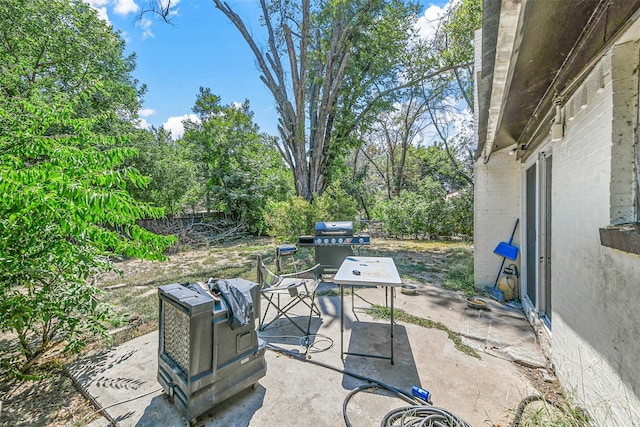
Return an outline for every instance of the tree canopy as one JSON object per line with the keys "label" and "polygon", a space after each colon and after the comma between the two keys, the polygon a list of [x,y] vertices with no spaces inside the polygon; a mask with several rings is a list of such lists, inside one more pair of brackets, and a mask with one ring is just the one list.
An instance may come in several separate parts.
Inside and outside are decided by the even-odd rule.
{"label": "tree canopy", "polygon": [[210,88],[201,87],[192,110],[198,115],[198,121],[186,120],[182,144],[198,167],[198,179],[204,184],[207,209],[223,212],[232,219],[243,221],[250,226],[253,232],[261,233],[265,231],[263,217],[269,199],[280,200],[288,196],[289,186],[291,181],[280,156],[275,148],[273,139],[261,133],[254,122],[249,102],[223,105],[219,96],[212,93]]}
{"label": "tree canopy", "polygon": [[155,235],[137,226],[136,219],[160,217],[163,211],[135,201],[128,190],[130,186],[144,186],[148,181],[126,163],[137,153],[129,146],[128,137],[139,101],[137,97],[140,92],[130,74],[134,65],[133,58],[122,56],[124,41],[82,1],[7,0],[0,3],[0,226],[0,330],[17,332],[23,359],[18,365],[26,373],[48,350],[60,346],[76,351],[81,348],[87,333],[104,333],[110,310],[98,300],[99,290],[90,282],[96,273],[109,268],[112,257],[123,256],[160,259],[172,239]]}

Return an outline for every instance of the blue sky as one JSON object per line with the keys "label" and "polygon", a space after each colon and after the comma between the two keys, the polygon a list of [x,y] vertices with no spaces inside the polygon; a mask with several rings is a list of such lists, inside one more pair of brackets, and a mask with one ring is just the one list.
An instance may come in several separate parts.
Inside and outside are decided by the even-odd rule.
{"label": "blue sky", "polygon": [[[143,125],[166,126],[177,139],[182,133],[181,120],[189,116],[200,86],[211,88],[212,92],[220,96],[224,105],[249,99],[256,123],[260,126],[261,131],[277,136],[277,115],[271,95],[260,79],[253,55],[243,38],[222,12],[217,10],[211,0],[172,0],[172,4],[177,4],[171,26],[148,12],[138,19],[142,8],[148,7],[150,0],[85,0],[99,11],[100,16],[121,32],[127,43],[127,53],[135,52],[137,56],[137,68],[133,74],[140,82],[148,86],[140,115]],[[259,44],[265,39],[260,36],[263,31],[258,21],[259,9],[257,0],[229,1],[230,5],[250,26]],[[444,1],[440,0],[429,4],[421,21],[421,28],[428,28],[428,22],[440,9],[432,3],[443,5]]]}

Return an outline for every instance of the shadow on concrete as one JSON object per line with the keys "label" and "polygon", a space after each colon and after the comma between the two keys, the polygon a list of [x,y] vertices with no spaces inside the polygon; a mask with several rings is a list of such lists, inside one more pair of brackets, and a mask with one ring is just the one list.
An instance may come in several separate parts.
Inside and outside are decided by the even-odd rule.
{"label": "shadow on concrete", "polygon": [[248,427],[256,412],[263,406],[266,390],[262,385],[257,384],[255,388],[250,387],[227,399],[222,402],[203,415],[199,417],[203,424],[209,426],[223,426]]}
{"label": "shadow on concrete", "polygon": [[[258,337],[262,339],[268,344],[282,347],[289,350],[293,346],[304,346],[305,335],[286,318],[282,318],[277,320],[263,331],[257,330]],[[323,318],[313,317],[310,324],[309,333],[309,340],[312,345],[323,324]],[[298,320],[305,330],[307,324],[307,317],[302,320]]]}
{"label": "shadow on concrete", "polygon": [[[381,358],[352,355],[345,355],[344,365],[345,371],[359,373],[365,372],[367,377],[372,378],[394,387],[399,388],[406,387],[406,383],[419,385],[419,375],[405,326],[395,324],[394,329],[394,364],[392,365],[390,360]],[[386,323],[368,322],[349,322],[348,326],[351,330],[349,342],[345,348],[346,352],[390,357],[391,349],[389,330],[390,324]],[[343,379],[342,384],[345,389],[351,390],[363,384],[361,380],[345,375]]]}
{"label": "shadow on concrete", "polygon": [[91,385],[102,388],[110,388],[126,390],[136,390],[145,382],[130,378],[113,378],[103,375],[120,364],[126,364],[129,359],[135,357],[136,349],[132,350],[120,355],[116,355],[116,348],[110,348],[99,353],[73,363],[68,366],[68,370],[77,381],[85,388]]}
{"label": "shadow on concrete", "polygon": [[[145,406],[144,412],[136,424],[136,427],[153,427],[165,425],[168,418],[175,419],[181,419],[177,409],[170,404],[169,399],[165,393],[154,397],[146,407]],[[172,412],[173,417],[167,417],[167,411]]]}
{"label": "shadow on concrete", "polygon": [[[266,389],[258,383],[255,388],[250,387],[225,400],[200,416],[192,426],[224,426],[245,427],[249,426],[254,415],[263,405]],[[188,425],[174,406],[166,394],[155,396],[148,405],[144,408],[144,412],[134,427],[171,427],[179,425]]]}

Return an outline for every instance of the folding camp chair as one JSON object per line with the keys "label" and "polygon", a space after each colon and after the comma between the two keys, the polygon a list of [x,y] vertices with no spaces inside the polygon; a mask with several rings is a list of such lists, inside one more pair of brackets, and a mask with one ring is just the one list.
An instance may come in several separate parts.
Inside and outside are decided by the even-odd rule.
{"label": "folding camp chair", "polygon": [[[261,286],[260,291],[268,303],[259,322],[259,330],[263,330],[281,317],[285,317],[303,333],[309,336],[312,315],[322,316],[315,302],[315,296],[316,290],[321,281],[317,273],[319,264],[311,268],[290,274],[275,274],[266,267],[260,255],[257,259],[258,271],[258,282]],[[292,316],[292,309],[301,303],[305,304],[309,311],[306,330],[297,324]],[[275,311],[275,316],[269,322],[265,322],[271,306]],[[307,277],[313,272],[313,278]]]}

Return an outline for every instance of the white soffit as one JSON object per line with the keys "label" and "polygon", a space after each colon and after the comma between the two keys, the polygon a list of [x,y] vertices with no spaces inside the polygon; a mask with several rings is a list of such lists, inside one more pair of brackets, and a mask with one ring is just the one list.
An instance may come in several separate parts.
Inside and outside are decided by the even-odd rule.
{"label": "white soffit", "polygon": [[484,146],[485,163],[493,150],[495,138],[502,119],[506,99],[517,59],[521,38],[522,27],[524,23],[524,11],[529,0],[502,0],[496,46],[495,63],[493,75],[492,89],[489,108],[486,139]]}

